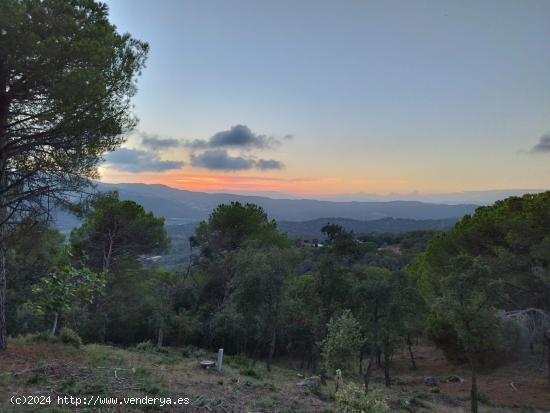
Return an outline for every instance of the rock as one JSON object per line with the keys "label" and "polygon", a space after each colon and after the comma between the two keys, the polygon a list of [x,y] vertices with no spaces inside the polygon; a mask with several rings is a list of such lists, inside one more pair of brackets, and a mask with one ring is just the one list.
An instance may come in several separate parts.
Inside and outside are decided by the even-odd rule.
{"label": "rock", "polygon": [[438,381],[435,377],[429,376],[424,378],[424,384],[427,386],[436,386],[438,385]]}
{"label": "rock", "polygon": [[456,375],[448,375],[445,381],[451,383],[460,383],[464,382],[464,379]]}
{"label": "rock", "polygon": [[321,383],[321,378],[318,376],[311,376],[297,383],[297,386],[302,387],[304,387],[311,390],[319,388],[319,387]]}

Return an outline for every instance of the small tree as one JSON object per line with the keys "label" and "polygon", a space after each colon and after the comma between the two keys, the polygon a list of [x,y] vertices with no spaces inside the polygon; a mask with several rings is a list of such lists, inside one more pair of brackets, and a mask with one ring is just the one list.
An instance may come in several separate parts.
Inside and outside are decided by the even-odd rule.
{"label": "small tree", "polygon": [[30,308],[36,313],[42,316],[52,318],[51,334],[55,335],[58,325],[58,319],[78,305],[84,305],[92,303],[97,294],[101,294],[105,287],[105,279],[103,275],[94,273],[86,268],[79,270],[69,266],[64,266],[56,272],[42,278],[31,290],[35,296],[34,300],[29,303]]}
{"label": "small tree", "polygon": [[501,281],[493,277],[486,266],[480,260],[465,256],[459,256],[451,261],[447,276],[440,283],[440,294],[436,299],[432,307],[428,322],[428,335],[437,345],[443,349],[447,358],[454,362],[468,362],[471,370],[471,413],[478,413],[477,371],[481,365],[486,364],[487,359],[495,353],[503,351],[504,335],[511,332],[498,316],[497,306],[503,302],[504,296]]}
{"label": "small tree", "polygon": [[349,373],[353,368],[354,363],[357,359],[361,346],[364,340],[362,336],[360,326],[350,310],[345,310],[340,316],[331,318],[328,324],[328,334],[321,344],[322,352],[321,352],[325,368],[328,372],[332,373],[338,370]]}
{"label": "small tree", "polygon": [[353,307],[363,330],[365,334],[365,342],[362,348],[369,350],[369,358],[367,367],[363,375],[365,391],[368,391],[373,361],[376,356],[384,356],[385,383],[388,388],[391,384],[390,375],[390,358],[405,339],[407,333],[405,320],[414,295],[410,288],[406,275],[401,272],[392,272],[383,268],[371,267],[357,274],[353,288],[352,295]]}
{"label": "small tree", "polygon": [[166,328],[171,318],[174,314],[174,303],[177,290],[182,286],[183,280],[180,273],[159,270],[153,273],[148,283],[153,293],[149,296],[153,301],[152,307],[154,308],[153,319],[157,332],[157,346],[162,348],[163,344]]}

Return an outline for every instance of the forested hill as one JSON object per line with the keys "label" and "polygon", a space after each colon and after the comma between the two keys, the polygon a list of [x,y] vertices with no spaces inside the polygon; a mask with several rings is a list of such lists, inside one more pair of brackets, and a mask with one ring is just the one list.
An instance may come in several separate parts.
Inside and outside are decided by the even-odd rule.
{"label": "forested hill", "polygon": [[453,218],[420,220],[397,218],[384,218],[376,220],[364,221],[350,219],[336,218],[322,218],[300,222],[288,221],[279,221],[278,226],[280,231],[286,233],[291,238],[297,238],[308,239],[317,238],[321,239],[324,238],[321,228],[328,223],[340,225],[341,227],[358,235],[373,233],[394,233],[394,234],[418,230],[442,230],[452,227],[460,218]]}
{"label": "forested hill", "polygon": [[308,199],[274,199],[266,197],[229,194],[221,194],[198,192],[176,189],[162,185],[132,184],[111,184],[99,183],[97,189],[101,191],[118,191],[121,199],[128,199],[137,202],[158,216],[163,216],[168,222],[195,221],[206,219],[213,209],[220,204],[236,201],[243,203],[252,203],[263,207],[270,217],[279,221],[302,221],[333,217],[367,221],[390,217],[402,219],[425,220],[438,220],[450,218],[460,218],[467,214],[473,213],[477,206],[473,204],[464,204],[452,205],[420,202],[416,201],[361,202],[355,201],[346,202],[324,201]]}

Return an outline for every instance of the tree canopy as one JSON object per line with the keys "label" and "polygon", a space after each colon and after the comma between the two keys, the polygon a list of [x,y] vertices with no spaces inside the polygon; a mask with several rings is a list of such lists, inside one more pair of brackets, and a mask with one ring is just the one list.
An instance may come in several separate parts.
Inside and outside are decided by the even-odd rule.
{"label": "tree canopy", "polygon": [[37,219],[48,219],[53,203],[69,203],[88,183],[88,178],[96,177],[96,167],[103,153],[113,150],[124,141],[123,133],[135,126],[136,120],[132,113],[130,99],[136,92],[136,77],[144,66],[149,46],[125,34],[118,33],[115,26],[109,22],[107,5],[91,0],[5,0],[0,3],[0,303],[0,351],[6,347],[5,309],[6,275],[5,260],[7,227],[26,217]]}
{"label": "tree canopy", "polygon": [[118,260],[124,257],[134,257],[146,254],[158,253],[166,249],[169,243],[164,226],[164,219],[155,217],[151,212],[146,212],[142,206],[133,201],[125,200],[119,200],[118,193],[114,192],[100,195],[91,202],[91,211],[86,216],[83,224],[71,233],[71,242],[76,256],[80,255],[87,264],[98,271],[109,271]]}

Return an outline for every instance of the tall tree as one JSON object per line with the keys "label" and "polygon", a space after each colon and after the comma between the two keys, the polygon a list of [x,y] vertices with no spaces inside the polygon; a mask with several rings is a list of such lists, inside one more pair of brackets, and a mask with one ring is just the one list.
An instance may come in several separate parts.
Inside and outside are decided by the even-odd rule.
{"label": "tall tree", "polygon": [[266,366],[269,371],[282,325],[284,300],[289,278],[298,258],[296,252],[289,248],[285,249],[273,247],[268,249],[261,250],[247,249],[242,251],[237,258],[237,271],[232,281],[232,298],[238,311],[242,314],[246,322],[257,326],[257,338],[258,347],[267,346],[267,353]]}
{"label": "tall tree", "polygon": [[420,286],[425,294],[438,294],[439,279],[449,273],[449,262],[458,255],[462,254],[481,259],[490,271],[502,279],[510,300],[506,305],[506,309],[513,310],[533,307],[549,311],[550,305],[550,191],[537,194],[528,194],[521,197],[511,197],[501,201],[497,201],[494,205],[478,208],[473,216],[467,215],[449,231],[439,235],[431,241],[427,250],[411,266],[411,272],[417,277]]}
{"label": "tall tree", "polygon": [[462,255],[451,260],[447,276],[440,281],[439,294],[433,303],[428,321],[427,335],[443,350],[450,361],[459,363],[467,362],[471,370],[471,413],[478,413],[477,371],[482,365],[487,365],[491,358],[509,359],[519,341],[519,328],[514,328],[514,325],[501,319],[497,311],[504,301],[505,297],[502,280],[492,276],[486,265],[468,256]]}
{"label": "tall tree", "polygon": [[96,166],[103,153],[114,149],[123,142],[122,133],[135,125],[136,120],[131,113],[130,99],[136,92],[135,80],[145,62],[148,46],[126,34],[119,34],[109,21],[107,5],[91,0],[3,0],[0,4],[0,351],[6,348],[5,302],[6,282],[6,237],[9,225],[25,216],[43,219],[49,217],[50,207],[54,202],[67,202],[88,183],[87,178],[96,176]]}
{"label": "tall tree", "polygon": [[262,207],[252,204],[242,204],[237,201],[230,204],[221,204],[211,213],[207,221],[201,222],[192,238],[192,245],[200,248],[201,253],[197,260],[200,264],[200,268],[207,276],[207,284],[203,290],[209,297],[203,296],[207,300],[211,301],[215,307],[222,308],[228,301],[231,288],[231,282],[235,274],[237,257],[240,250],[249,247],[267,247],[272,246],[287,247],[292,244],[285,235],[278,232],[276,222],[269,219]]}
{"label": "tall tree", "polygon": [[119,200],[117,191],[98,195],[91,203],[92,210],[86,215],[84,223],[71,233],[71,243],[77,256],[80,255],[90,267],[97,271],[109,272],[114,264],[121,258],[161,252],[167,247],[169,242],[164,226],[164,219],[155,217],[151,212],[146,212],[142,206],[133,201],[125,200]]}

